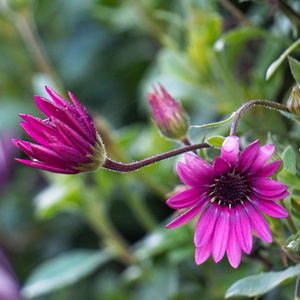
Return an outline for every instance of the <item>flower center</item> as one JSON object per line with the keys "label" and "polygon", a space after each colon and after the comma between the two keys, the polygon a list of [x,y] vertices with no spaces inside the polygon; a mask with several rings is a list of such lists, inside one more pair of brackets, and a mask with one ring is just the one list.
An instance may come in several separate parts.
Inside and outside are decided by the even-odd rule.
{"label": "flower center", "polygon": [[212,196],[215,197],[218,204],[227,205],[234,205],[244,200],[248,190],[248,186],[247,181],[244,176],[239,175],[241,174],[227,173],[229,174],[222,175],[220,178],[216,179],[212,187]]}

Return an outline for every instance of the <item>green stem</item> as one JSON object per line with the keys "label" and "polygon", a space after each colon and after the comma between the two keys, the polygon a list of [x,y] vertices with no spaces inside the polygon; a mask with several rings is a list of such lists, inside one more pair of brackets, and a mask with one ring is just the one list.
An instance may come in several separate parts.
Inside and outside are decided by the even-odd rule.
{"label": "green stem", "polygon": [[245,24],[249,26],[253,26],[252,22],[237,8],[228,0],[218,0],[219,2],[232,16],[234,18],[239,22],[243,22]]}
{"label": "green stem", "polygon": [[143,200],[142,200],[138,197],[137,197],[136,193],[132,192],[130,195],[126,192],[126,202],[129,206],[134,214],[135,217],[144,229],[146,231],[150,231],[154,229],[157,225],[157,221],[151,213],[146,205]]}
{"label": "green stem", "polygon": [[234,118],[232,124],[231,128],[230,135],[235,135],[237,131],[238,125],[241,118],[245,112],[249,107],[258,105],[278,110],[281,110],[286,112],[290,112],[288,108],[287,107],[283,105],[278,103],[265,100],[251,100],[243,105],[237,110]]}
{"label": "green stem", "polygon": [[85,187],[83,196],[85,200],[84,202],[83,211],[86,218],[88,222],[92,227],[98,235],[99,237],[103,238],[107,245],[108,246],[115,251],[116,254],[122,262],[126,265],[130,265],[134,264],[136,260],[130,249],[130,247],[128,243],[113,225],[109,219],[108,216],[105,205],[103,205],[96,192],[90,188],[89,189]]}
{"label": "green stem", "polygon": [[62,86],[61,82],[55,72],[47,56],[41,41],[41,39],[38,33],[34,19],[29,11],[25,11],[21,12],[13,12],[10,14],[15,25],[27,48],[39,71],[48,75],[55,84],[57,89],[61,91],[64,90]]}

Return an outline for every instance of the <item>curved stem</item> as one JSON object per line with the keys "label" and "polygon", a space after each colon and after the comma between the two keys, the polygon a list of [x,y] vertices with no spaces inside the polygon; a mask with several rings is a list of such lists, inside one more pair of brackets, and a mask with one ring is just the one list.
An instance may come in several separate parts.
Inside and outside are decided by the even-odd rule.
{"label": "curved stem", "polygon": [[233,120],[231,128],[230,135],[235,135],[237,131],[238,124],[241,118],[244,113],[249,107],[257,105],[266,107],[278,110],[281,110],[286,112],[290,112],[288,108],[287,107],[283,105],[278,103],[265,100],[251,100],[240,107],[236,112],[235,117]]}
{"label": "curved stem", "polygon": [[212,146],[206,143],[199,143],[201,144],[197,144],[184,147],[160,154],[134,163],[125,164],[114,161],[107,157],[103,166],[102,167],[113,171],[125,173],[135,171],[139,169],[149,165],[157,162],[186,152],[191,151],[198,149],[212,147]]}

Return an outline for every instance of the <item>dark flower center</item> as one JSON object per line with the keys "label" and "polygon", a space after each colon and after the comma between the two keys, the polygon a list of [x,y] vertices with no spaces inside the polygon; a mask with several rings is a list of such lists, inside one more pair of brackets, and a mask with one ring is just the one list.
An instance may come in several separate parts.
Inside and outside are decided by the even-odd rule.
{"label": "dark flower center", "polygon": [[212,196],[215,197],[218,204],[227,205],[234,205],[244,200],[248,190],[248,185],[247,181],[243,175],[232,173],[228,173],[215,180],[214,184],[212,186]]}

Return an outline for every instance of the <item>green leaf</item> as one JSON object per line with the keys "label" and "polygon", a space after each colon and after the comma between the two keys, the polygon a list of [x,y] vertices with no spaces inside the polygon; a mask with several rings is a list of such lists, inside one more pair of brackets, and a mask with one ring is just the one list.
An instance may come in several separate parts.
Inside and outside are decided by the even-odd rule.
{"label": "green leaf", "polygon": [[295,175],[296,171],[296,156],[294,151],[292,147],[289,145],[284,151],[282,155],[282,159],[284,164],[284,169],[288,170],[288,171],[294,175]]}
{"label": "green leaf", "polygon": [[213,137],[209,137],[207,140],[207,143],[211,145],[212,146],[217,147],[221,147],[225,139],[224,137],[220,136],[211,136]]}
{"label": "green leaf", "polygon": [[300,44],[300,39],[296,40],[291,46],[284,51],[279,58],[272,63],[267,70],[266,75],[266,80],[269,80],[271,76],[272,76],[282,63],[289,54],[291,52]]}
{"label": "green leaf", "polygon": [[198,125],[193,125],[189,127],[191,128],[208,128],[220,126],[225,124],[229,122],[234,119],[235,115],[236,117],[236,112],[233,112],[230,117],[224,120],[218,122],[208,123],[210,124]]}
{"label": "green leaf", "polygon": [[70,285],[87,276],[112,258],[112,254],[105,251],[89,250],[74,250],[47,261],[36,268],[25,283],[21,291],[22,296],[26,299],[31,299]]}
{"label": "green leaf", "polygon": [[229,298],[235,296],[245,296],[252,297],[262,295],[268,292],[277,286],[288,280],[290,280],[300,275],[300,265],[290,267],[284,271],[274,272],[268,272],[250,276],[241,279],[234,283],[227,291],[224,298]]}
{"label": "green leaf", "polygon": [[295,80],[298,84],[299,86],[300,82],[300,63],[299,61],[295,59],[290,56],[288,56],[289,63],[292,74]]}
{"label": "green leaf", "polygon": [[292,173],[285,169],[283,169],[278,175],[278,180],[287,185],[296,189],[300,189],[300,179],[296,176],[292,174]]}
{"label": "green leaf", "polygon": [[283,246],[283,249],[286,251],[292,251],[297,252],[299,250],[300,244],[300,231],[297,232],[297,233],[289,237]]}

